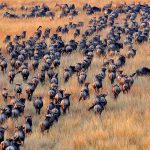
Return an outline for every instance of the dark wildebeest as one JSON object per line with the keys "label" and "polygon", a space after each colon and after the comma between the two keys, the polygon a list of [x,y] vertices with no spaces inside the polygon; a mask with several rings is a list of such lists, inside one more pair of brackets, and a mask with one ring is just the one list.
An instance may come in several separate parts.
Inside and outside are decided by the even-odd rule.
{"label": "dark wildebeest", "polygon": [[4,59],[6,58],[2,58],[1,63],[0,61],[1,71],[3,71],[3,73],[5,73],[7,68],[7,64],[8,65],[6,60]]}
{"label": "dark wildebeest", "polygon": [[14,140],[19,142],[23,144],[24,144],[25,136],[24,127],[22,126],[17,126],[16,125],[15,130]]}
{"label": "dark wildebeest", "polygon": [[100,93],[99,92],[100,87],[102,90],[103,86],[102,81],[102,77],[100,75],[96,75],[95,77],[95,81],[93,85],[93,87],[96,93]]}
{"label": "dark wildebeest", "polygon": [[35,89],[35,85],[33,83],[29,82],[28,84],[27,82],[27,86],[25,90],[27,94],[28,100],[30,100],[31,102],[33,94],[33,93]]}
{"label": "dark wildebeest", "polygon": [[119,85],[115,84],[116,85],[113,85],[112,90],[115,100],[117,98],[121,91],[121,89]]}
{"label": "dark wildebeest", "polygon": [[147,76],[145,75],[150,76],[150,69],[147,67],[143,67],[141,68],[136,70],[136,72],[131,75],[134,76],[136,75],[137,76]]}
{"label": "dark wildebeest", "polygon": [[44,119],[40,124],[40,128],[42,133],[44,133],[44,131],[47,131],[48,132],[50,128],[53,124],[53,123],[55,120],[54,115],[53,114],[50,114],[46,115]]}
{"label": "dark wildebeest", "polygon": [[89,97],[90,97],[89,87],[88,87],[90,83],[85,83],[85,84],[80,93],[79,101],[83,100],[81,99],[85,100]]}
{"label": "dark wildebeest", "polygon": [[24,126],[25,130],[25,134],[33,133],[32,132],[32,117],[30,116],[26,116],[25,118],[25,122]]}
{"label": "dark wildebeest", "polygon": [[7,103],[8,93],[8,89],[7,88],[3,88],[2,93],[3,98],[5,103]]}
{"label": "dark wildebeest", "polygon": [[66,111],[67,109],[69,113],[70,103],[70,98],[71,94],[65,93],[63,99],[61,101],[61,107],[64,115],[65,113],[66,115]]}
{"label": "dark wildebeest", "polygon": [[8,127],[3,128],[5,127],[0,127],[0,144],[3,140],[4,142],[4,137],[5,131],[6,131]]}
{"label": "dark wildebeest", "polygon": [[41,96],[39,96],[35,99],[37,100],[34,100],[33,104],[36,110],[36,114],[39,114],[40,116],[41,109],[43,106],[43,101]]}
{"label": "dark wildebeest", "polygon": [[95,99],[95,101],[91,107],[90,106],[88,110],[91,111],[89,110],[93,109],[95,113],[99,113],[101,115],[102,112],[107,104],[107,101],[105,97],[108,95],[106,94],[99,94],[101,95],[97,95]]}
{"label": "dark wildebeest", "polygon": [[17,96],[18,96],[19,98],[22,93],[22,88],[21,84],[18,84],[18,82],[15,86],[14,91],[15,91]]}

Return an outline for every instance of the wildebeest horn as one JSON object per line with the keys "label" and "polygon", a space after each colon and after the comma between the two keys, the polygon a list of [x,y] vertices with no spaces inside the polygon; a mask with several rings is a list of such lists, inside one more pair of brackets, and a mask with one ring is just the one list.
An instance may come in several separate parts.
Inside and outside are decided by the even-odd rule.
{"label": "wildebeest horn", "polygon": [[43,27],[41,26],[40,26],[36,29],[38,30]]}

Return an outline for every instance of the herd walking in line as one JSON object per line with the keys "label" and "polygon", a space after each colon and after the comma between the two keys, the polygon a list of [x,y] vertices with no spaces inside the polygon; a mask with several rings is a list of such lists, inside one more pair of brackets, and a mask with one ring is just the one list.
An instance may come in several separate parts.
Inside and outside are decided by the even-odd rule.
{"label": "herd walking in line", "polygon": [[[81,89],[77,96],[78,98],[77,102],[80,103],[89,99],[92,92],[94,92],[95,98],[90,106],[86,109],[90,114],[92,110],[96,114],[101,115],[107,106],[107,96],[111,93],[116,101],[120,93],[127,94],[131,90],[139,76],[150,76],[150,67],[142,66],[136,70],[131,74],[127,74],[122,68],[128,60],[134,58],[139,50],[134,48],[134,44],[141,44],[150,42],[149,31],[150,33],[150,6],[147,4],[121,4],[113,9],[112,3],[110,3],[101,8],[87,4],[83,5],[83,11],[87,17],[90,15],[101,12],[102,14],[97,17],[90,18],[87,27],[84,22],[71,22],[63,26],[58,26],[53,34],[51,32],[51,27],[47,27],[44,31],[41,25],[38,28],[32,36],[28,37],[28,31],[23,31],[14,36],[8,34],[3,41],[6,47],[8,58],[6,58],[3,54],[2,48],[0,54],[0,60],[1,74],[8,77],[10,86],[14,86],[14,92],[10,94],[9,87],[3,87],[2,92],[1,92],[4,104],[0,109],[0,146],[2,150],[20,150],[20,147],[24,145],[24,142],[28,135],[32,134],[32,121],[33,119],[31,115],[24,116],[26,104],[27,100],[34,106],[36,115],[41,115],[41,110],[44,109],[44,98],[40,95],[34,97],[35,92],[40,83],[44,87],[48,82],[49,88],[47,95],[49,98],[49,103],[46,108],[46,113],[43,119],[39,124],[39,127],[42,134],[46,131],[48,132],[55,122],[58,122],[62,115],[69,113],[72,99],[72,92],[60,88],[60,77],[66,85],[71,78],[77,81],[80,89]],[[15,9],[9,7],[6,3],[0,4],[0,9],[8,10],[2,15],[12,19],[16,18],[49,17],[53,20],[56,15],[47,5],[31,7],[23,6],[19,9],[27,13],[19,14],[15,14]],[[75,52],[79,52],[79,54],[83,56],[83,60],[65,68],[62,77],[58,69],[61,65],[61,59],[64,55],[70,57]],[[74,4],[56,4],[56,8],[60,9],[61,12],[59,16],[60,18],[67,17],[72,18],[78,16],[80,13]],[[14,135],[15,136],[5,139],[5,133],[9,128],[2,125],[7,122],[8,119],[12,119],[15,123],[19,117],[24,117],[25,122],[21,125],[16,125]],[[88,73],[92,66],[93,58],[96,57],[104,61],[97,74],[93,77],[93,82],[91,83],[87,81]],[[71,29],[74,38],[66,42],[60,34],[67,34]],[[111,87],[111,92],[105,91],[103,88],[104,83],[108,77]],[[100,33],[108,27],[111,28],[105,39],[101,39]],[[125,17],[121,24],[116,22],[116,19],[124,13]],[[13,84],[17,76],[21,76],[23,82]],[[127,48],[126,54],[122,53],[123,47]],[[140,16],[140,22],[136,21],[136,16]],[[25,87],[21,84],[25,82]],[[84,31],[83,33],[83,27],[86,27]],[[93,90],[88,87],[91,86]],[[32,75],[31,79],[28,78]]]}

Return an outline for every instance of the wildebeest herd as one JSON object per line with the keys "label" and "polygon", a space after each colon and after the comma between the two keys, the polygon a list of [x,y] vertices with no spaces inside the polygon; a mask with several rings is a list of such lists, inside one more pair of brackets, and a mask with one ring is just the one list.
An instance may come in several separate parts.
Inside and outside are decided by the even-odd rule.
{"label": "wildebeest herd", "polygon": [[[28,31],[22,31],[22,33],[14,36],[6,35],[4,41],[9,59],[9,60],[4,57],[2,49],[0,55],[0,63],[1,71],[4,76],[8,75],[10,86],[14,85],[15,76],[22,76],[23,81],[26,85],[23,91],[22,83],[16,83],[14,87],[14,93],[11,94],[8,87],[4,87],[1,93],[4,101],[5,105],[1,106],[0,119],[0,145],[2,150],[19,150],[28,134],[32,134],[32,117],[29,115],[25,117],[25,122],[21,125],[16,126],[14,136],[7,139],[5,139],[5,133],[8,129],[8,127],[2,127],[4,123],[6,123],[8,119],[12,119],[15,123],[19,117],[24,117],[24,110],[26,106],[26,101],[30,101],[34,105],[36,115],[41,115],[41,111],[43,107],[43,97],[39,94],[35,99],[34,94],[39,84],[45,87],[47,82],[49,85],[49,91],[46,92],[49,97],[49,103],[47,106],[45,117],[42,122],[39,123],[40,130],[43,134],[51,128],[55,122],[58,122],[59,118],[69,112],[69,110],[71,103],[71,90],[70,93],[60,87],[59,79],[62,78],[65,84],[68,82],[71,77],[79,83],[79,88],[82,87],[78,97],[79,102],[90,98],[90,92],[89,85],[92,86],[95,96],[95,100],[87,110],[88,111],[93,110],[94,113],[100,115],[105,109],[107,105],[106,96],[111,93],[103,90],[103,84],[107,75],[111,84],[111,92],[116,100],[120,93],[126,94],[129,92],[138,76],[150,76],[150,68],[142,66],[136,70],[132,74],[128,74],[122,70],[122,66],[126,65],[126,61],[135,57],[138,50],[133,47],[134,43],[140,44],[149,42],[149,37],[150,27],[149,23],[150,19],[150,6],[147,4],[121,4],[113,9],[111,3],[101,8],[87,4],[83,5],[83,10],[89,15],[99,12],[102,12],[102,14],[89,20],[87,29],[81,34],[81,30],[85,25],[84,21],[75,23],[71,22],[65,25],[64,27],[60,26],[57,27],[55,33],[51,34],[51,28],[47,27],[44,31],[41,25],[30,38],[28,35]],[[52,19],[55,17],[55,13],[46,5],[41,6],[43,7],[37,6],[30,8],[23,6],[19,8],[29,13],[19,15],[6,12],[4,13],[4,17],[15,18],[42,17],[46,16]],[[64,68],[63,76],[61,76],[57,69],[61,64],[61,60],[62,56],[67,55],[68,57],[77,51],[83,56],[83,60],[75,64]],[[99,69],[99,73],[95,75],[93,84],[87,81],[87,73],[90,69],[94,57],[99,57],[99,59],[103,59],[103,64]],[[67,16],[71,18],[79,14],[75,4],[56,4],[56,7],[61,8],[60,18]],[[66,36],[71,29],[74,33],[74,38],[69,40],[67,43],[60,34],[66,34]],[[100,32],[110,26],[110,30],[105,39],[101,39]],[[124,20],[122,20],[122,24],[116,23],[116,19],[123,14],[126,16]],[[7,4],[1,4],[0,9],[7,8]],[[123,47],[127,47],[126,55],[122,52]],[[31,70],[34,75],[31,80],[27,79],[31,76]],[[136,21],[136,16],[140,16],[140,22]],[[47,75],[49,80],[45,80]],[[78,39],[79,35],[82,39]],[[122,41],[122,37],[125,39]]]}

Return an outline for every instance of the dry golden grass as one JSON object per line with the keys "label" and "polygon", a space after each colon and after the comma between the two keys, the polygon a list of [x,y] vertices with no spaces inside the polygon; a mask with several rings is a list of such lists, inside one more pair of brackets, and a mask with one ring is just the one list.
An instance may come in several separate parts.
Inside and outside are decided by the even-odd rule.
{"label": "dry golden grass", "polygon": [[[48,134],[42,135],[39,130],[38,124],[42,120],[45,113],[45,109],[48,102],[48,97],[47,93],[48,89],[48,83],[43,86],[39,85],[34,95],[35,96],[40,95],[44,96],[44,107],[40,116],[35,116],[35,111],[31,102],[27,102],[26,107],[25,114],[31,114],[33,117],[33,133],[26,138],[25,144],[22,149],[27,150],[98,150],[102,149],[107,150],[107,149],[114,150],[118,149],[121,150],[142,150],[150,149],[150,82],[150,78],[144,78],[144,77],[136,79],[132,89],[127,95],[120,95],[117,101],[114,101],[111,95],[107,98],[108,102],[107,108],[103,113],[101,118],[86,110],[94,99],[94,93],[90,86],[91,94],[91,99],[85,102],[78,103],[78,99],[80,90],[78,86],[76,78],[73,77],[65,86],[61,78],[60,81],[60,88],[67,89],[65,90],[72,93],[70,113],[65,116],[63,116],[59,119],[58,123],[53,126]],[[70,21],[75,22],[84,21],[86,24],[91,17],[87,17],[84,12],[80,12],[80,15],[71,20],[67,18],[59,19],[57,17],[53,20],[49,20],[48,18],[22,19],[23,20],[15,19],[8,19],[0,17],[0,43],[5,53],[5,47],[3,44],[3,40],[6,34],[14,35],[22,32],[22,30],[27,30],[28,36],[32,35],[38,26],[42,24],[43,28],[47,27],[52,27],[52,34],[58,25],[62,25],[66,24]],[[136,68],[143,66],[150,66],[150,45],[149,43],[141,45],[134,45],[138,50],[137,55],[134,59],[128,60],[123,70],[128,73],[134,72]],[[18,8],[23,4],[31,6],[37,4],[47,3],[55,12],[55,3],[66,3],[66,0],[53,1],[47,0],[35,0],[15,1],[5,0],[9,5]],[[82,56],[76,52],[69,57],[67,56],[62,56],[60,69],[56,70],[62,75],[63,68],[72,64],[82,61]],[[102,58],[94,57],[91,68],[88,73],[88,81],[93,83],[93,77],[99,70],[102,64]],[[0,77],[0,90],[4,87],[8,87],[13,94],[13,86],[10,87],[7,80],[7,76],[3,76],[1,72]],[[15,123],[8,119],[9,131],[5,134],[8,138],[13,135]],[[109,2],[108,0],[104,1],[94,0],[89,0],[88,3],[94,5],[101,6]],[[81,10],[82,6],[88,0],[77,1],[71,0],[67,3],[75,3],[78,9]],[[111,90],[110,82],[107,79],[104,83],[104,90]],[[62,37],[66,41],[70,40],[73,36],[69,31],[69,35]],[[19,74],[15,79],[15,83],[23,81]],[[100,33],[103,38],[109,30],[108,28]],[[113,0],[113,4],[114,6],[120,3],[120,0]],[[134,0],[124,0],[124,2],[130,3]],[[22,123],[24,119],[20,119],[17,123]],[[149,0],[142,0],[142,2],[149,3]]]}

